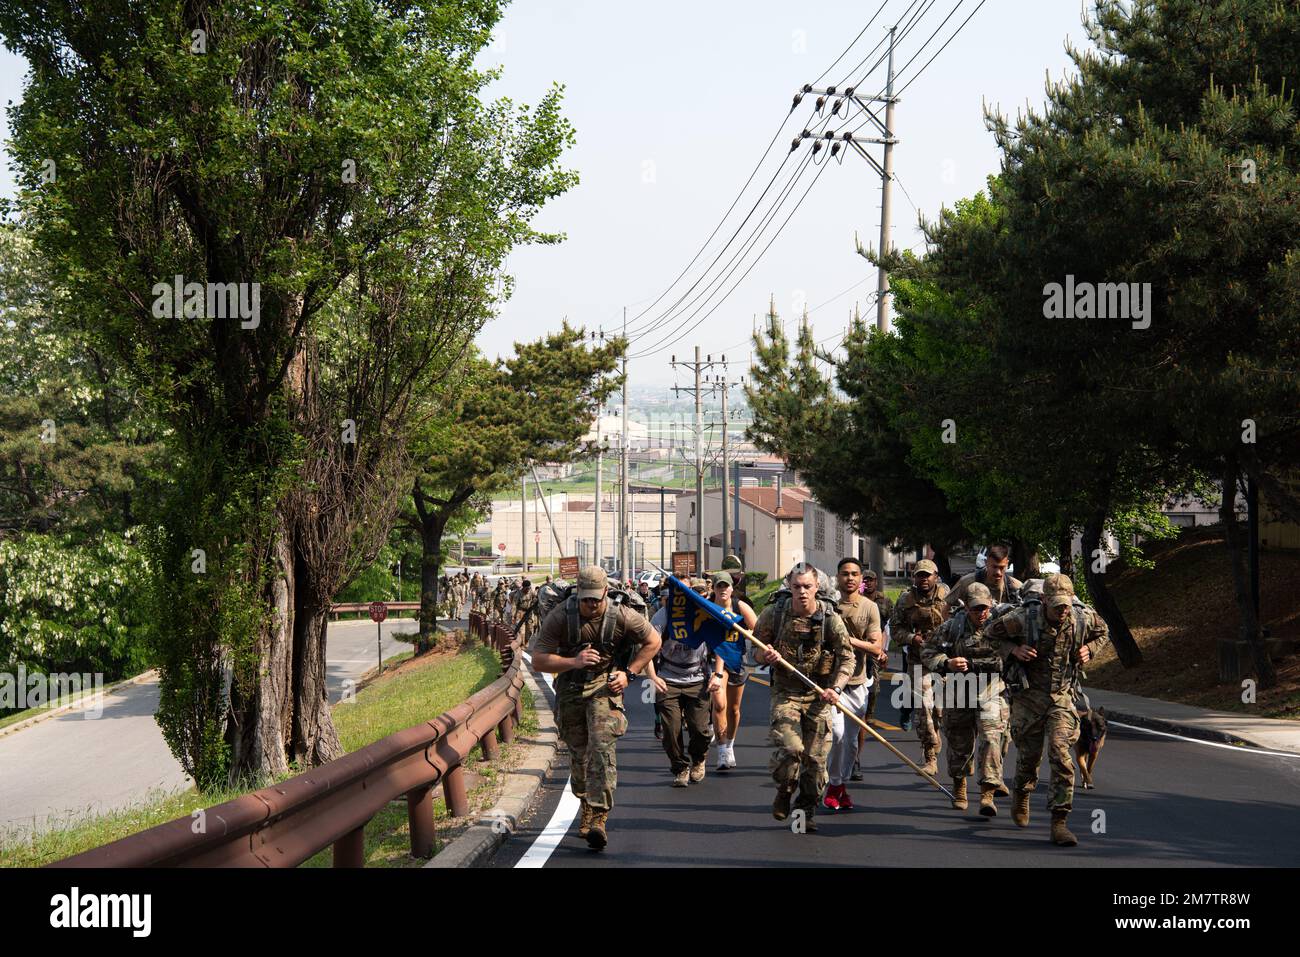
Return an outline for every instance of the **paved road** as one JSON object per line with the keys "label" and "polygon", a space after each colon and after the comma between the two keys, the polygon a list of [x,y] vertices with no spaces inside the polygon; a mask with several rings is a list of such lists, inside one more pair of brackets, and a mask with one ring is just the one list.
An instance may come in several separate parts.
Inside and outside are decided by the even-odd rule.
{"label": "paved road", "polygon": [[[151,791],[176,792],[192,784],[168,748],[153,717],[158,705],[159,683],[155,680],[120,688],[105,695],[102,717],[90,721],[73,711],[0,738],[0,832],[28,832],[35,827],[129,806],[145,799]],[[346,681],[354,681],[379,661],[375,625],[367,620],[330,623],[327,646],[327,684],[332,702],[340,699]],[[383,656],[387,658],[411,648],[410,643],[396,640],[392,635],[417,631],[414,619],[391,619],[383,623]]]}
{"label": "paved road", "polygon": [[[1050,845],[1043,787],[1035,793],[1029,829],[1017,828],[1009,819],[1009,799],[999,799],[1000,816],[988,820],[977,815],[977,799],[966,813],[952,810],[946,798],[878,744],[867,743],[862,763],[866,780],[849,788],[858,806],[853,812],[818,813],[818,834],[795,834],[769,814],[774,791],[767,769],[766,719],[769,689],[751,678],[745,695],[735,771],[714,772],[711,752],[706,780],[684,789],[670,788],[665,755],[652,733],[652,705],[641,702],[639,682],[627,697],[631,727],[619,746],[619,786],[610,823],[610,846],[601,854],[590,851],[572,823],[544,867],[821,865],[828,866],[1120,866],[1295,866],[1300,863],[1300,757],[1275,757],[1113,728],[1098,764],[1098,789],[1076,790],[1071,825],[1081,843],[1073,850]],[[562,758],[524,829],[499,852],[492,866],[515,867],[551,819],[567,783],[567,765]],[[920,751],[913,732],[881,732],[915,761]],[[882,699],[877,717],[896,726],[897,711]],[[1014,746],[1008,756],[1007,778],[1014,776]],[[1105,833],[1092,833],[1094,821],[1105,826]],[[524,863],[537,866],[536,850]]]}

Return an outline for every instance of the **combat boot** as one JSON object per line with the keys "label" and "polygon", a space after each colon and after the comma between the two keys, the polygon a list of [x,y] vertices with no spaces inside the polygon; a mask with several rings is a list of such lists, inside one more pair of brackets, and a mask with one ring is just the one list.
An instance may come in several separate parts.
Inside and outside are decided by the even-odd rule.
{"label": "combat boot", "polygon": [[806,810],[806,815],[804,825],[804,829],[806,833],[816,833],[818,829],[815,818],[814,809],[811,807]]}
{"label": "combat boot", "polygon": [[581,803],[581,816],[578,831],[579,836],[585,838],[590,831],[593,814],[593,810],[584,799]]}
{"label": "combat boot", "polygon": [[938,752],[936,748],[927,746],[924,751],[925,763],[922,768],[923,772],[932,776],[936,774],[938,769],[937,764]]}
{"label": "combat boot", "polygon": [[1031,792],[1027,791],[1017,790],[1014,796],[1014,803],[1012,811],[1012,819],[1015,824],[1020,827],[1027,827],[1029,823],[1029,804]]}
{"label": "combat boot", "polygon": [[783,821],[789,816],[792,798],[794,792],[793,788],[787,789],[778,787],[776,795],[772,807],[772,813],[774,818],[779,821]]}
{"label": "combat boot", "polygon": [[1011,794],[1010,790],[1006,785],[1004,781],[1000,781],[995,787],[996,796],[1007,797]]}
{"label": "combat boot", "polygon": [[994,800],[997,790],[996,786],[992,785],[981,785],[981,793],[979,813],[983,816],[992,817],[997,816],[997,810]]}
{"label": "combat boot", "polygon": [[600,850],[607,846],[608,841],[606,829],[607,818],[609,811],[605,809],[592,809],[592,816],[589,830],[586,836],[587,843],[591,849]]}
{"label": "combat boot", "polygon": [[960,778],[953,778],[953,789],[952,808],[958,810],[965,810],[968,808],[967,787],[967,780],[964,776]]}
{"label": "combat boot", "polygon": [[1066,822],[1069,812],[1064,810],[1052,810],[1051,840],[1055,845],[1068,847],[1077,845],[1077,839],[1067,827]]}

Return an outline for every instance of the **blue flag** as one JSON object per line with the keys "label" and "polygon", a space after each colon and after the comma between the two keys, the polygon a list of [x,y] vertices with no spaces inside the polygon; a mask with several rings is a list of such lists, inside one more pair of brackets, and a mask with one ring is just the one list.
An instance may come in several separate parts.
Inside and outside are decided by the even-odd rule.
{"label": "blue flag", "polygon": [[726,668],[739,674],[743,667],[743,635],[731,626],[742,619],[741,615],[731,612],[704,598],[674,576],[669,575],[669,593],[666,600],[667,616],[667,636],[695,649],[703,642],[721,658]]}

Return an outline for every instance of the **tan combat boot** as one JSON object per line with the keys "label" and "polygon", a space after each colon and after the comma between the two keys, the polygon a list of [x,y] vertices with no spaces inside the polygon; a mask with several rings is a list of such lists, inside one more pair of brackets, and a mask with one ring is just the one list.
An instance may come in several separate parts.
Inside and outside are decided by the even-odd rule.
{"label": "tan combat boot", "polygon": [[964,810],[968,809],[967,786],[967,778],[953,778],[953,792],[952,805],[953,809]]}
{"label": "tan combat boot", "polygon": [[981,785],[981,793],[979,813],[983,816],[992,817],[997,816],[997,810],[994,800],[997,790],[996,786],[992,785]]}
{"label": "tan combat boot", "polygon": [[1029,804],[1031,792],[1018,790],[1014,794],[1014,803],[1012,811],[1012,820],[1018,826],[1023,827],[1027,827],[1029,823]]}
{"label": "tan combat boot", "polygon": [[593,809],[587,804],[585,800],[581,801],[581,816],[578,831],[579,836],[585,838],[590,831],[593,815]]}
{"label": "tan combat boot", "polygon": [[774,818],[779,821],[783,821],[789,816],[792,797],[793,795],[793,788],[787,789],[778,787],[776,795],[772,807],[772,813]]}
{"label": "tan combat boot", "polygon": [[608,841],[606,830],[606,824],[609,811],[605,809],[592,809],[592,816],[589,830],[586,837],[589,847],[595,850],[601,850],[607,845]]}
{"label": "tan combat boot", "polygon": [[938,769],[937,765],[938,749],[931,746],[927,746],[924,751],[925,763],[922,768],[922,771],[932,776],[936,775]]}
{"label": "tan combat boot", "polygon": [[1002,780],[995,787],[996,796],[1007,797],[1011,794],[1010,790]]}
{"label": "tan combat boot", "polygon": [[1062,810],[1052,810],[1051,840],[1055,845],[1068,847],[1077,845],[1077,839],[1066,826],[1066,822],[1069,812]]}

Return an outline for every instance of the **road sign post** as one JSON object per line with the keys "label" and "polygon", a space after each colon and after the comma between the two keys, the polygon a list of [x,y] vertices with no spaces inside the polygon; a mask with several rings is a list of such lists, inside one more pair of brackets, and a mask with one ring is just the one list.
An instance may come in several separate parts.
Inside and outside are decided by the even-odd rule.
{"label": "road sign post", "polygon": [[372,620],[376,623],[377,633],[378,670],[381,675],[383,666],[382,649],[382,622],[387,618],[387,608],[384,602],[376,601],[369,604],[369,614]]}

